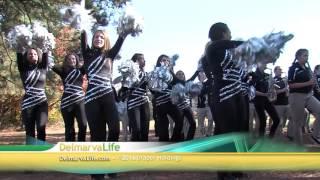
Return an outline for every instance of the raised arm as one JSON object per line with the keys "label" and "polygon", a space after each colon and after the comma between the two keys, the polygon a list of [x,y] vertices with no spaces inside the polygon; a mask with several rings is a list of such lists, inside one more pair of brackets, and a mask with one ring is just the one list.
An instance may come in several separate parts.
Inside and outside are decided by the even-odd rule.
{"label": "raised arm", "polygon": [[53,71],[61,77],[62,77],[63,69],[61,65],[55,65],[52,67],[52,71]]}
{"label": "raised arm", "polygon": [[86,73],[84,66],[81,66],[79,69],[82,75],[85,75]]}
{"label": "raised arm", "polygon": [[17,64],[19,72],[23,72],[24,70],[24,64],[23,59],[24,61],[23,56],[23,54],[21,52],[17,52]]}
{"label": "raised arm", "polygon": [[235,41],[225,40],[221,40],[219,41],[215,41],[211,43],[208,47],[206,51],[206,59],[211,62],[218,63],[218,64],[223,61],[226,53],[225,51],[229,49],[231,49],[235,48],[241,44],[243,42],[241,41]]}
{"label": "raised arm", "polygon": [[114,59],[119,52],[121,48],[125,38],[125,36],[119,36],[114,46],[107,52],[106,57],[107,58],[111,58],[113,61]]}
{"label": "raised arm", "polygon": [[85,53],[89,48],[87,40],[87,35],[86,31],[83,30],[81,33],[81,50],[82,54],[86,54]]}
{"label": "raised arm", "polygon": [[235,48],[244,42],[242,41],[226,40],[222,40],[214,42],[211,45],[211,49],[231,49]]}
{"label": "raised arm", "polygon": [[199,72],[198,70],[196,71],[195,72],[192,76],[193,77],[190,77],[187,81],[187,82],[192,81],[194,81],[197,76],[198,76]]}
{"label": "raised arm", "polygon": [[43,69],[47,69],[48,67],[48,53],[46,52],[45,51],[42,55],[42,60],[39,64],[39,68]]}

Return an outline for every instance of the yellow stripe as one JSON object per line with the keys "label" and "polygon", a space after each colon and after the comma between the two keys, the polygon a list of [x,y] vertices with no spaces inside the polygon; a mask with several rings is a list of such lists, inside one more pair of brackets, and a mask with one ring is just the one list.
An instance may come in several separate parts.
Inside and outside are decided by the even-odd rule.
{"label": "yellow stripe", "polygon": [[137,170],[224,170],[320,170],[320,153],[80,153],[76,152],[72,153],[50,152],[0,152],[0,170],[35,170],[42,171],[46,170],[70,172],[75,172],[75,168],[79,170],[94,168],[110,169]]}

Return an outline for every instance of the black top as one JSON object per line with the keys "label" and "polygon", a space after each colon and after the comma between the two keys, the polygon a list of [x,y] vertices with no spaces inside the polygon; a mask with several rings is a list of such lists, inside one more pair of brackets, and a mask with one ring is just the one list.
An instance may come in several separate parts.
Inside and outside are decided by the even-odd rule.
{"label": "black top", "polygon": [[129,92],[128,102],[127,107],[128,105],[128,110],[129,110],[144,104],[148,102],[147,89],[148,85],[147,78],[148,76],[146,72],[140,71],[139,74],[139,78],[141,79],[137,86],[130,88],[130,94]]}
{"label": "black top", "polygon": [[62,66],[56,65],[52,67],[52,70],[60,76],[63,82],[64,87],[67,83],[72,84],[79,86],[82,86],[83,80],[83,76],[85,73],[85,71],[83,67],[79,68],[63,68]]}
{"label": "black top", "polygon": [[[282,93],[277,94],[277,98],[275,102],[274,101],[274,105],[287,105],[289,104],[288,100],[288,96],[287,96],[286,92],[282,92]],[[286,88],[287,85],[282,77],[276,76],[274,78],[275,84],[279,86],[280,87],[276,87],[277,91],[278,90],[285,88]]]}
{"label": "black top", "polygon": [[86,103],[92,100],[100,97],[104,95],[112,92],[111,81],[112,67],[110,67],[106,58],[114,59],[118,53],[124,41],[123,37],[119,36],[117,41],[113,47],[105,53],[101,52],[101,50],[96,48],[89,48],[87,41],[87,37],[86,32],[82,32],[81,37],[81,48],[84,60],[84,68],[86,72],[88,79],[88,86],[85,98]]}
{"label": "black top", "polygon": [[316,84],[314,87],[314,95],[319,101],[320,99],[320,91],[319,93],[320,89],[319,90],[320,86],[320,75],[316,75],[317,86]]}
{"label": "black top", "polygon": [[[288,83],[299,83],[306,82],[312,79],[312,71],[308,68],[306,66],[302,66],[298,63],[296,62],[289,68],[288,77]],[[311,85],[309,86],[308,86],[300,88],[290,88],[290,93],[310,93],[312,90],[313,86]]]}
{"label": "black top", "polygon": [[[177,104],[179,110],[183,110],[188,108],[191,107],[192,103],[192,98],[188,95],[186,95],[186,96],[181,102]],[[188,82],[193,81],[194,81],[194,79],[198,76],[199,72],[200,71],[196,71],[192,76],[192,77],[185,81],[181,81],[180,79],[180,82],[175,75],[174,78],[175,79],[177,79],[175,82],[177,83],[175,84],[180,83],[184,85]]]}
{"label": "black top", "polygon": [[262,72],[258,69],[257,68],[256,72],[252,73],[253,84],[257,92],[258,91],[263,93],[267,93],[269,89],[269,84],[270,74],[269,74]]}
{"label": "black top", "polygon": [[242,72],[241,67],[236,66],[235,62],[233,62],[233,58],[232,54],[230,50],[240,45],[242,41],[221,40],[219,41],[213,41],[208,47],[206,51],[206,59],[208,62],[209,67],[204,71],[210,71],[211,73],[205,73],[209,75],[212,73],[213,77],[214,81],[214,86],[213,86],[215,98],[219,102],[221,102],[232,97],[237,94],[241,93],[241,76]]}
{"label": "black top", "polygon": [[51,69],[60,76],[63,81],[64,89],[64,91],[61,100],[61,109],[62,109],[78,102],[83,100],[84,98],[84,93],[82,88],[83,80],[83,76],[85,73],[84,68],[64,68],[61,66],[56,65]]}
{"label": "black top", "polygon": [[48,54],[43,52],[42,57],[42,61],[36,64],[28,64],[27,60],[25,55],[24,57],[22,53],[17,53],[17,62],[18,68],[25,92],[25,94],[23,98],[22,106],[22,110],[36,105],[47,100],[45,93],[45,86],[46,76],[48,65]]}
{"label": "black top", "polygon": [[207,79],[207,80],[202,83],[202,88],[200,94],[199,96],[198,94],[198,99],[197,108],[205,108],[208,103],[207,100],[207,96],[210,91],[210,90],[212,86],[211,87],[212,82],[211,84],[210,80]]}
{"label": "black top", "polygon": [[174,73],[172,72],[174,71],[170,71],[173,78],[173,80],[168,84],[168,88],[164,90],[158,91],[150,91],[154,94],[155,102],[156,106],[167,103],[171,101],[171,99],[170,97],[172,88],[175,84],[180,83],[184,85],[185,85],[186,82],[194,80],[197,76],[199,72],[197,70],[195,73],[191,78],[186,81],[178,79]]}

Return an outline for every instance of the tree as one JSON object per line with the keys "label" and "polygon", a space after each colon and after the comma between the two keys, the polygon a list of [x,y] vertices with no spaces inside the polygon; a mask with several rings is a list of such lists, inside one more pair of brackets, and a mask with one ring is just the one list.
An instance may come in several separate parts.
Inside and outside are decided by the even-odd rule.
{"label": "tree", "polygon": [[[63,7],[70,6],[76,3],[80,3],[80,0],[5,0],[0,0],[0,75],[0,128],[10,125],[15,125],[20,124],[20,104],[21,94],[23,94],[23,89],[15,61],[16,59],[14,50],[9,49],[5,41],[6,34],[16,25],[21,24],[30,24],[35,21],[39,21],[43,23],[49,31],[55,35],[56,39],[56,48],[54,51],[54,58],[56,63],[61,63],[67,52],[74,51],[79,51],[79,32],[69,27],[64,27],[62,24],[60,14],[58,12]],[[91,10],[91,14],[97,19],[97,24],[105,26],[109,24],[103,22],[105,18],[109,22],[114,19],[114,14],[121,9],[128,0],[85,0],[86,8],[87,9]],[[56,120],[61,118],[51,114],[59,114],[59,100],[61,92],[56,91],[59,80],[53,73],[49,73],[46,90],[49,104],[49,120]],[[108,11],[107,13],[99,13],[107,7]]]}

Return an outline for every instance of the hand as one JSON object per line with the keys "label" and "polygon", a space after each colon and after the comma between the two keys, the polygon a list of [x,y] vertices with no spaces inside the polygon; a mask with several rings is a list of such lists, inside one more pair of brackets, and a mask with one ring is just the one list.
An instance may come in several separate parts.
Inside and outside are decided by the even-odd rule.
{"label": "hand", "polygon": [[289,88],[285,88],[285,93],[288,94],[289,94]]}
{"label": "hand", "polygon": [[129,31],[124,31],[122,32],[118,35],[124,39],[128,36],[127,35],[131,34],[130,33]]}
{"label": "hand", "polygon": [[315,79],[316,78],[314,78],[310,79],[310,80],[306,82],[307,87],[308,86],[312,85],[313,86],[317,83]]}

